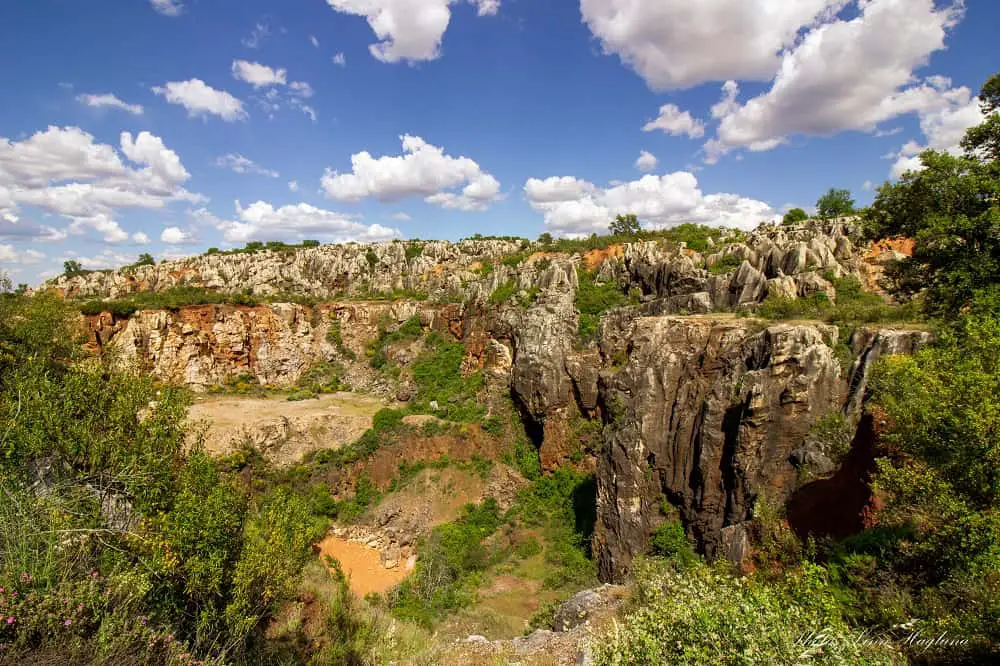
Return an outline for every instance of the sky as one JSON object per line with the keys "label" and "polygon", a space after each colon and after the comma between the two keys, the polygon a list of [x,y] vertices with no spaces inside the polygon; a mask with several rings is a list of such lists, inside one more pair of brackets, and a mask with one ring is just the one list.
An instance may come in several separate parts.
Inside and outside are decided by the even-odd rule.
{"label": "sky", "polygon": [[797,205],[809,209],[828,187],[849,188],[859,204],[869,204],[878,185],[920,165],[916,155],[926,147],[957,152],[964,129],[982,120],[975,94],[1000,65],[995,45],[1000,3],[992,0],[378,0],[3,0],[0,17],[0,269],[15,283],[35,283],[59,273],[68,259],[94,270],[131,263],[142,252],[161,260],[259,241],[381,242],[398,238],[457,239],[474,235],[586,235],[603,232],[616,213],[636,213],[647,229],[690,222],[751,228]]}

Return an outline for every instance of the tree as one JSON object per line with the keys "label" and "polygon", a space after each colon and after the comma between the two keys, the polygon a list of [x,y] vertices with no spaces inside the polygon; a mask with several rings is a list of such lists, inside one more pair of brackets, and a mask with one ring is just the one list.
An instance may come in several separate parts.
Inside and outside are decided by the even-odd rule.
{"label": "tree", "polygon": [[971,128],[962,142],[968,154],[958,157],[929,149],[920,155],[922,169],[907,172],[896,184],[888,183],[880,187],[872,206],[865,216],[865,232],[873,239],[901,235],[915,240],[914,255],[890,268],[890,274],[903,292],[916,293],[926,289],[925,305],[932,314],[955,317],[984,290],[1000,281],[1000,155],[996,152],[1000,145],[996,111],[1000,102],[1000,75],[995,75],[984,85],[983,108],[995,114],[979,126]]}
{"label": "tree", "polygon": [[136,266],[155,265],[155,260],[150,253],[143,253],[139,255],[137,260],[132,266]]}
{"label": "tree", "polygon": [[633,214],[619,214],[609,226],[610,234],[618,236],[633,236],[637,235],[642,231],[637,216]]}
{"label": "tree", "polygon": [[317,240],[303,240],[300,245],[304,248],[309,248],[318,247],[321,243]]}
{"label": "tree", "polygon": [[849,190],[831,188],[827,193],[820,197],[817,203],[817,213],[820,218],[824,219],[828,219],[850,215],[854,212],[854,201]]}
{"label": "tree", "polygon": [[793,208],[784,215],[782,223],[785,225],[792,225],[797,224],[808,219],[809,217],[805,210],[801,208]]}
{"label": "tree", "polygon": [[84,271],[80,263],[75,260],[69,260],[64,262],[64,275],[67,277],[71,277],[82,274]]}
{"label": "tree", "polygon": [[550,232],[545,232],[540,235],[538,239],[538,243],[545,245],[551,245],[553,242],[553,238]]}
{"label": "tree", "polygon": [[983,86],[979,95],[981,109],[986,118],[983,123],[968,130],[966,135],[962,142],[963,149],[970,155],[978,154],[985,159],[993,161],[1000,160],[1000,72],[990,77]]}

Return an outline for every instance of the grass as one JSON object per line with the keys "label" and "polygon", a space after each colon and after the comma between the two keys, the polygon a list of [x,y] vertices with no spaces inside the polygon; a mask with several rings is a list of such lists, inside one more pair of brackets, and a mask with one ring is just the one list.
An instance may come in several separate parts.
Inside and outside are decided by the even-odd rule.
{"label": "grass", "polygon": [[[430,413],[451,421],[466,422],[480,422],[485,414],[485,408],[477,396],[485,383],[480,371],[464,377],[462,370],[462,362],[465,356],[465,347],[460,343],[447,341],[439,334],[435,332],[428,335],[425,340],[425,350],[411,365],[412,375],[418,387],[410,408],[414,413]],[[437,403],[437,409],[432,408],[431,403]]]}
{"label": "grass", "polygon": [[762,318],[779,320],[798,319],[814,319],[842,325],[854,324],[900,322],[917,322],[922,319],[920,305],[916,300],[900,305],[887,303],[877,295],[864,291],[859,281],[851,276],[836,279],[829,276],[836,291],[836,303],[831,302],[825,293],[817,292],[807,297],[795,298],[778,298],[770,297],[757,307],[756,314]]}
{"label": "grass", "polygon": [[716,275],[729,273],[731,271],[737,269],[742,265],[743,259],[740,258],[734,255],[725,255],[718,260],[708,268],[709,272]]}
{"label": "grass", "polygon": [[392,331],[387,330],[384,326],[380,326],[378,337],[370,343],[366,349],[366,354],[369,358],[370,366],[376,369],[384,369],[389,363],[387,352],[389,346],[399,342],[417,340],[423,335],[423,327],[418,315],[414,315]]}

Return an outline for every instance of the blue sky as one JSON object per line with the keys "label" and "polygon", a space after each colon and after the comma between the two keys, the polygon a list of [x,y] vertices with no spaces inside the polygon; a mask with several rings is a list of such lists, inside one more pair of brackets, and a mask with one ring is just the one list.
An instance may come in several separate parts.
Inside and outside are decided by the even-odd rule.
{"label": "blue sky", "polygon": [[458,238],[474,234],[588,234],[602,229],[616,212],[636,212],[650,228],[690,221],[751,227],[794,205],[809,207],[828,186],[851,188],[860,204],[871,200],[871,187],[911,167],[923,146],[956,151],[963,129],[981,120],[974,93],[997,66],[994,31],[1000,23],[1000,2],[973,0],[652,0],[111,0],[99,2],[8,0],[0,18],[0,77],[7,102],[0,106],[0,268],[16,282],[38,282],[75,258],[91,269],[119,265],[146,251],[161,259],[259,240],[385,240],[393,238]]}

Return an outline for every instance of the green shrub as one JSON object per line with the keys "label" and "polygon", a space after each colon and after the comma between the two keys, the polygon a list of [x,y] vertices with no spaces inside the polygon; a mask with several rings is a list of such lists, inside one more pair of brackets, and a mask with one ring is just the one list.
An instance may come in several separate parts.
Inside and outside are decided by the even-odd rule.
{"label": "green shrub", "polygon": [[[446,341],[437,333],[431,333],[425,340],[426,349],[411,365],[413,378],[418,388],[410,409],[425,413],[432,413],[449,420],[463,422],[479,422],[486,410],[477,398],[484,381],[481,371],[463,377],[462,362],[465,356],[465,347],[459,343]],[[436,411],[431,409],[430,402],[435,402],[439,405]]]}
{"label": "green shrub", "polygon": [[672,560],[682,567],[689,567],[698,562],[698,558],[694,551],[692,543],[688,538],[682,524],[678,521],[669,521],[658,526],[650,533],[650,552],[654,555]]}
{"label": "green shrub", "polygon": [[734,255],[730,254],[722,257],[709,267],[709,272],[713,274],[725,274],[737,269],[742,265],[743,259]]}
{"label": "green shrub", "polygon": [[516,282],[512,279],[500,285],[492,292],[489,298],[489,302],[496,305],[503,304],[512,298],[516,292]]}
{"label": "green shrub", "polygon": [[592,641],[596,665],[721,664],[746,665],[767,664],[897,664],[902,656],[886,647],[867,645],[860,635],[853,634],[840,615],[822,569],[809,564],[781,584],[767,584],[754,578],[739,578],[719,569],[701,566],[679,572],[672,567],[639,562],[633,607],[622,622]]}
{"label": "green shrub", "polygon": [[628,299],[614,283],[596,283],[592,273],[581,269],[578,274],[578,286],[575,296],[575,305],[580,315],[579,320],[579,337],[587,342],[596,338],[600,316],[605,312],[613,308],[628,304]]}
{"label": "green shrub", "polygon": [[395,430],[402,426],[403,422],[404,412],[398,409],[382,408],[373,416],[373,428],[376,433],[390,432]]}

